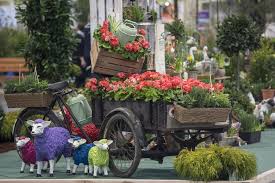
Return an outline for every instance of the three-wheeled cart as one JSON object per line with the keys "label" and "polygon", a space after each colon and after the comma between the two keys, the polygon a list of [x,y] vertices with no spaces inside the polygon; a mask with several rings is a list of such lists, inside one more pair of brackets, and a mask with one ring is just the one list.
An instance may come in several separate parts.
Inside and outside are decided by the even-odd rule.
{"label": "three-wheeled cart", "polygon": [[141,158],[149,158],[162,163],[164,157],[177,155],[181,149],[186,148],[194,150],[197,145],[207,139],[212,137],[216,134],[226,131],[231,121],[231,112],[229,112],[227,120],[214,123],[195,123],[187,125],[180,123],[173,118],[173,105],[162,102],[128,101],[112,101],[99,99],[95,99],[92,101],[93,121],[97,126],[101,128],[101,137],[114,140],[110,147],[110,169],[115,176],[124,177],[129,177],[135,172],[140,162]]}

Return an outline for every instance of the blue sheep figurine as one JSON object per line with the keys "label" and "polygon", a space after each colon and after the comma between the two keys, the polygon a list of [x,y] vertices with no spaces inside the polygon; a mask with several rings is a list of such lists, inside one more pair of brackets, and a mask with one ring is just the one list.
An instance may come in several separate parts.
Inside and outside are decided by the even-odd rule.
{"label": "blue sheep figurine", "polygon": [[72,150],[72,148],[68,142],[69,137],[70,139],[70,134],[68,130],[64,128],[60,127],[56,127],[48,128],[52,121],[45,121],[41,119],[38,119],[34,121],[28,119],[27,123],[32,126],[32,130],[31,133],[33,137],[34,135],[34,142],[36,154],[37,168],[37,177],[41,177],[42,162],[45,161],[49,161],[50,167],[50,171],[49,169],[50,176],[53,176],[55,159],[61,156],[62,155],[65,157],[66,161],[67,169],[67,173],[70,173],[70,162]]}
{"label": "blue sheep figurine", "polygon": [[68,139],[68,141],[72,146],[74,150],[73,151],[73,156],[74,164],[73,168],[72,173],[74,176],[76,173],[76,171],[80,163],[84,165],[84,174],[87,175],[88,173],[88,155],[89,151],[93,145],[94,144],[86,144],[86,140],[80,137],[75,137],[73,138]]}

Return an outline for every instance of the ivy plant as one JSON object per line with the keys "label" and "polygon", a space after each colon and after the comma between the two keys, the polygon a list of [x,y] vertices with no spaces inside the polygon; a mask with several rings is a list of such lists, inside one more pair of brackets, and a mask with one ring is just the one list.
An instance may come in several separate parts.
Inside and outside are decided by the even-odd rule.
{"label": "ivy plant", "polygon": [[71,0],[58,0],[54,1],[50,0],[42,0],[38,1],[34,0],[25,0],[23,1],[19,1],[17,5],[17,17],[22,24],[27,27],[29,39],[26,45],[24,55],[28,65],[33,71],[36,66],[38,73],[42,79],[46,79],[52,82],[67,79],[70,74],[72,54],[75,48],[76,40],[73,35],[73,32],[71,28],[72,23],[71,14]]}

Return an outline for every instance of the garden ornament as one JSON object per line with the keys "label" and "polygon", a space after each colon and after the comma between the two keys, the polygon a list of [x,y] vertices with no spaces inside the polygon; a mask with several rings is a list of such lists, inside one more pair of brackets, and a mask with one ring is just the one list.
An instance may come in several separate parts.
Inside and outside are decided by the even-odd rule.
{"label": "garden ornament", "polygon": [[95,146],[90,149],[88,157],[89,165],[89,171],[90,175],[93,169],[93,176],[96,177],[99,170],[100,169],[102,169],[105,177],[106,176],[108,175],[109,156],[108,149],[109,149],[109,145],[113,143],[113,141],[112,140],[102,139],[98,141],[94,141],[93,143]]}
{"label": "garden ornament", "polygon": [[262,101],[257,105],[256,106],[253,113],[256,117],[258,119],[262,121],[264,121],[264,118],[265,114],[269,114],[273,107],[274,109],[275,107],[275,97],[274,97],[270,99],[266,99]]}
{"label": "garden ornament", "polygon": [[73,149],[73,156],[74,164],[72,172],[73,176],[75,174],[78,167],[81,162],[84,166],[84,174],[88,174],[88,164],[89,166],[88,160],[88,156],[89,150],[95,145],[91,144],[86,144],[86,139],[84,139],[80,137],[77,136],[69,139],[68,138],[68,142],[72,145]]}
{"label": "garden ornament", "polygon": [[72,148],[70,144],[68,142],[69,137],[70,139],[70,134],[68,130],[64,128],[60,127],[56,127],[48,128],[52,121],[45,121],[41,119],[38,119],[34,121],[30,120],[26,122],[33,127],[31,133],[34,137],[34,143],[36,151],[37,169],[37,177],[41,177],[42,161],[46,161],[45,160],[49,161],[50,167],[50,176],[53,176],[55,160],[62,155],[65,157],[66,161],[67,169],[67,173],[70,173],[70,159],[72,152]]}

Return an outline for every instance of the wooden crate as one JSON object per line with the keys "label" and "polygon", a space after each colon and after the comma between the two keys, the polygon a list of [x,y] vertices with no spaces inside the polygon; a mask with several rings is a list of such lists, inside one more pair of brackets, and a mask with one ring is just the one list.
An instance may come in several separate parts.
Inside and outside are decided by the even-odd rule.
{"label": "wooden crate", "polygon": [[95,40],[93,43],[92,50],[92,68],[93,72],[112,76],[115,75],[120,72],[129,73],[140,73],[142,70],[143,65],[144,61],[144,58],[141,58],[135,61],[125,59],[120,55],[116,53],[109,52],[103,49],[99,49],[98,44]]}
{"label": "wooden crate", "polygon": [[196,123],[200,124],[209,123],[215,123],[224,122],[226,121],[231,110],[230,108],[194,108],[188,109],[178,105],[175,105],[174,110],[174,117],[178,122],[188,124]]}
{"label": "wooden crate", "polygon": [[13,94],[5,94],[4,96],[6,101],[9,108],[18,108],[35,107],[48,107],[52,99],[52,97],[50,94],[46,93],[15,93]]}

